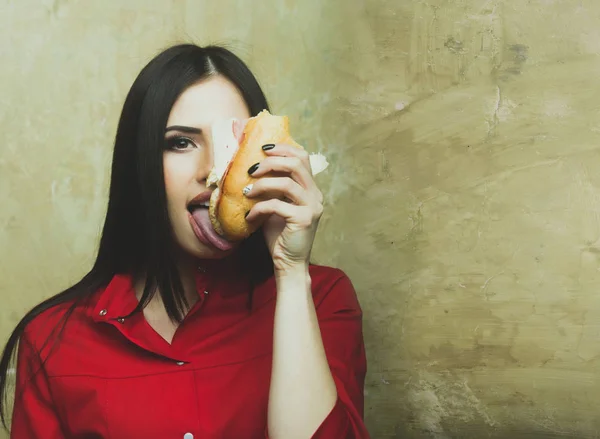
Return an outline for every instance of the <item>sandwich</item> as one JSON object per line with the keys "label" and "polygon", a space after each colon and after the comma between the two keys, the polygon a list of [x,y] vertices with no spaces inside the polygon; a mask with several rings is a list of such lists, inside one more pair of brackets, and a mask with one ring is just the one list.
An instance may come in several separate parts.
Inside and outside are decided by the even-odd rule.
{"label": "sandwich", "polygon": [[[209,216],[213,229],[222,237],[231,242],[244,240],[259,228],[261,224],[251,224],[246,221],[246,216],[253,206],[264,198],[259,197],[247,198],[243,192],[245,187],[254,183],[257,179],[248,173],[248,168],[268,157],[261,147],[266,144],[286,144],[298,148],[305,149],[293,139],[289,131],[289,120],[287,116],[278,116],[270,114],[266,109],[249,119],[239,134],[242,122],[236,119],[229,119],[216,122],[212,128],[214,158],[213,166],[207,178],[207,186],[214,188],[209,203]],[[325,170],[328,165],[326,158],[320,154],[309,154],[313,176]]]}

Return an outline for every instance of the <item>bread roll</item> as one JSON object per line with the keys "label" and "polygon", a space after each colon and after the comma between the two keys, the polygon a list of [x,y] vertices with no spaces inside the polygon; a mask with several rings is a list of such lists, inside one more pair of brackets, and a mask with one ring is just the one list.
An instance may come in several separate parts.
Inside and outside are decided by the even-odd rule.
{"label": "bread roll", "polygon": [[254,183],[257,179],[248,174],[249,168],[267,157],[261,146],[267,144],[285,144],[304,149],[291,136],[289,132],[289,121],[287,116],[279,116],[271,115],[266,109],[256,116],[249,119],[244,129],[241,142],[238,149],[234,154],[211,197],[209,208],[209,214],[212,225],[216,232],[230,241],[240,241],[251,235],[261,225],[257,224],[250,225],[245,219],[246,215],[261,198],[248,198],[243,194],[243,190],[246,186]]}

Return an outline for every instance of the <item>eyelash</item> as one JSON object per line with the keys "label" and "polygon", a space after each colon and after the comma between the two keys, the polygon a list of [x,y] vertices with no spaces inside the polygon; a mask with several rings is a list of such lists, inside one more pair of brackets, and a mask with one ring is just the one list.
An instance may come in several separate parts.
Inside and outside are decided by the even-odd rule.
{"label": "eyelash", "polygon": [[[197,146],[193,140],[187,137],[181,136],[175,136],[177,137],[173,137],[166,140],[166,148],[170,150],[179,151],[181,151],[186,150],[191,144],[193,147],[197,147]],[[186,146],[182,148],[178,144],[181,140],[186,141]]]}

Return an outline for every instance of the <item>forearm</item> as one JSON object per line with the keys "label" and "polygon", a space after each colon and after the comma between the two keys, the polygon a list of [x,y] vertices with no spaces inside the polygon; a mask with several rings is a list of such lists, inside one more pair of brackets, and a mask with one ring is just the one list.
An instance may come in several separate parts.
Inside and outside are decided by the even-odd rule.
{"label": "forearm", "polygon": [[269,438],[308,439],[319,426],[333,408],[337,399],[336,387],[326,357],[311,291],[308,267],[303,267],[294,271],[276,275],[277,285],[277,301],[275,315],[273,356],[268,415]]}

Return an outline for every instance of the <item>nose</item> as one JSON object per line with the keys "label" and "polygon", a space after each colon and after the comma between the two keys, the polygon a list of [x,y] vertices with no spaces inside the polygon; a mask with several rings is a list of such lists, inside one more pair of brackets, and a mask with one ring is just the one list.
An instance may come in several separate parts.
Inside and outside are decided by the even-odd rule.
{"label": "nose", "polygon": [[197,167],[196,178],[198,181],[203,183],[206,182],[208,176],[213,166],[214,162],[214,154],[212,142],[206,145],[200,148],[200,152],[197,156]]}

